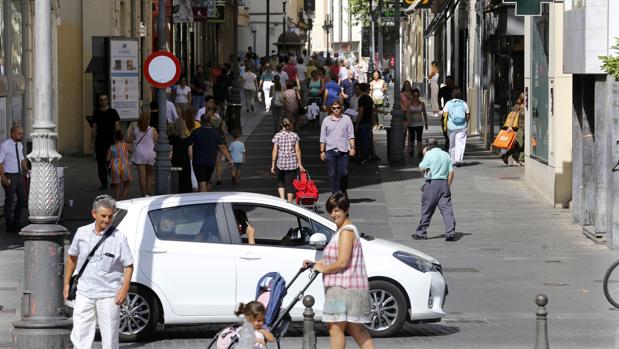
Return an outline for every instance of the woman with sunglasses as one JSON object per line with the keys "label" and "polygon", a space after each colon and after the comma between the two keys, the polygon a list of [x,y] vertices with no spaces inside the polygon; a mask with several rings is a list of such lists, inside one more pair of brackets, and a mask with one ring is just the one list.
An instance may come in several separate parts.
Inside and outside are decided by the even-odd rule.
{"label": "woman with sunglasses", "polygon": [[355,157],[355,137],[353,124],[351,120],[347,115],[343,115],[342,104],[339,100],[335,100],[330,107],[331,112],[329,116],[324,119],[321,126],[320,141],[320,159],[327,162],[330,185],[332,194],[340,192],[346,194],[348,183],[348,165],[349,157]]}

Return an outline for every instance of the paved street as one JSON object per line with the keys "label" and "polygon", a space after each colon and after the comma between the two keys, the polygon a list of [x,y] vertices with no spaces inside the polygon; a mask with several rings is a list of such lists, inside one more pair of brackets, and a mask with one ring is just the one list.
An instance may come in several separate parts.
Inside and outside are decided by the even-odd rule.
{"label": "paved street", "polygon": [[[523,167],[505,166],[492,154],[481,150],[475,137],[470,139],[464,166],[458,169],[452,191],[457,222],[458,242],[444,242],[441,214],[436,213],[427,241],[413,241],[410,236],[419,220],[421,179],[414,160],[409,158],[403,167],[391,168],[386,165],[386,133],[378,131],[375,135],[376,148],[383,161],[365,166],[351,163],[351,218],[366,233],[414,247],[435,257],[443,264],[450,292],[446,304],[447,317],[438,324],[409,324],[394,338],[376,339],[377,348],[533,348],[535,332],[535,295],[542,292],[548,295],[550,346],[556,348],[619,348],[619,312],[611,310],[603,295],[601,280],[608,265],[619,255],[585,238],[571,222],[570,210],[550,208],[523,180]],[[215,190],[237,190],[275,194],[275,178],[269,174],[272,129],[270,116],[259,109],[254,115],[244,115],[244,136],[249,160],[243,169],[241,186],[231,187],[227,172],[223,178],[224,185]],[[0,347],[9,347],[11,326],[19,307],[20,281],[23,265],[23,249],[18,238],[0,232],[0,305]],[[64,225],[72,229],[89,221],[89,205],[97,192],[96,164],[91,157],[69,157],[61,161],[66,168],[66,198],[75,204],[66,208]],[[123,344],[121,348],[203,348],[221,326],[201,326],[165,327],[152,342]],[[327,168],[318,158],[318,130],[306,130],[300,132],[304,164],[317,183],[321,194],[320,205],[328,196]],[[282,348],[298,348],[302,345],[298,327],[282,343]],[[319,348],[328,348],[328,336],[323,326],[319,326]],[[433,119],[430,133],[439,133],[438,120]],[[137,195],[137,183],[133,183],[132,196]]]}

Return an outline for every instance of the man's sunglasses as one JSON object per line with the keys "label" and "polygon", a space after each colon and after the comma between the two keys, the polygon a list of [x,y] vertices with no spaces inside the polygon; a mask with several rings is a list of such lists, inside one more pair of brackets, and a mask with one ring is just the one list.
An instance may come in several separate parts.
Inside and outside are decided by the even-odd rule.
{"label": "man's sunglasses", "polygon": [[331,109],[334,110],[339,110],[342,108],[339,106],[332,106]]}

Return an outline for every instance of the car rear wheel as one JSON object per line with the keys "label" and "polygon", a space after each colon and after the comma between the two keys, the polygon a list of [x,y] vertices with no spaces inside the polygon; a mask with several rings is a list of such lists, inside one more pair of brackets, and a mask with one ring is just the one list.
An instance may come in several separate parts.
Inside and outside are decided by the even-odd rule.
{"label": "car rear wheel", "polygon": [[160,316],[160,311],[159,304],[152,293],[145,289],[136,285],[131,285],[125,303],[121,305],[120,314],[119,336],[121,341],[125,342],[140,341],[148,339],[152,339],[156,328],[157,322]]}
{"label": "car rear wheel", "polygon": [[366,326],[373,337],[388,337],[393,335],[399,331],[406,320],[407,306],[406,300],[401,290],[395,285],[389,282],[381,280],[376,280],[369,283],[370,292],[371,314],[371,321]]}

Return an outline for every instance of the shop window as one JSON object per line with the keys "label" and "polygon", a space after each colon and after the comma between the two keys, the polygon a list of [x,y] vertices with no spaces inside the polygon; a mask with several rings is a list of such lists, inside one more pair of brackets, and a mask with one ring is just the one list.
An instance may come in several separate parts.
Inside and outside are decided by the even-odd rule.
{"label": "shop window", "polygon": [[11,27],[12,31],[11,54],[11,59],[12,73],[15,75],[22,75],[22,58],[23,54],[22,47],[23,11],[23,0],[11,0]]}
{"label": "shop window", "polygon": [[544,162],[548,162],[549,154],[549,81],[548,77],[549,61],[549,21],[548,6],[544,3],[541,16],[532,17],[531,26],[531,81],[530,102],[529,107],[531,111],[531,126],[530,135],[531,156]]}

